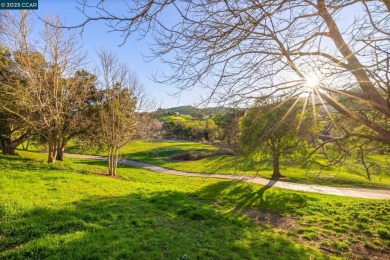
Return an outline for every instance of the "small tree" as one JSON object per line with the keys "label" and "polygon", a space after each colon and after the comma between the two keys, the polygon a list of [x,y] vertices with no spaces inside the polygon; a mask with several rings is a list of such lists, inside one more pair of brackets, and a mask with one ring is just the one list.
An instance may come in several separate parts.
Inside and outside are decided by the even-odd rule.
{"label": "small tree", "polygon": [[116,175],[117,164],[119,159],[119,152],[120,148],[129,143],[135,134],[136,112],[137,99],[134,94],[138,86],[138,82],[134,74],[130,73],[126,66],[120,64],[116,56],[109,52],[101,50],[98,54],[100,59],[102,74],[102,78],[100,82],[102,89],[102,106],[99,112],[99,118],[96,137],[99,144],[103,144],[108,150],[108,161],[109,175],[114,176]]}
{"label": "small tree", "polygon": [[214,119],[216,123],[220,129],[222,133],[222,137],[221,138],[224,144],[229,148],[234,150],[238,150],[240,143],[239,137],[240,131],[240,120],[243,116],[245,111],[240,109],[234,109],[234,108],[224,112],[220,113],[215,116]]}
{"label": "small tree", "polygon": [[280,157],[295,151],[299,143],[298,132],[294,131],[297,127],[298,123],[297,110],[298,99],[294,102],[288,102],[276,104],[256,106],[248,110],[241,123],[241,141],[244,155],[248,156],[252,156],[256,154],[262,154],[266,156],[271,155],[273,159],[273,173],[272,178],[279,178],[284,176],[280,172]]}

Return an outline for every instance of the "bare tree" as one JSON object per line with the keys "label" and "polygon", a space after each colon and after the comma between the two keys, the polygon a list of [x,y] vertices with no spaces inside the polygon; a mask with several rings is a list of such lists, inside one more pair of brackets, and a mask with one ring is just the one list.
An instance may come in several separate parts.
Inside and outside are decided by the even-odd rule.
{"label": "bare tree", "polygon": [[[18,64],[19,73],[25,78],[27,83],[25,88],[9,88],[8,94],[11,95],[21,108],[17,111],[23,110],[24,114],[19,114],[11,108],[2,105],[2,108],[21,117],[26,123],[32,127],[34,131],[44,137],[48,144],[48,163],[55,163],[59,144],[65,124],[66,114],[71,110],[82,105],[88,96],[86,91],[80,93],[75,80],[68,80],[80,67],[84,58],[81,52],[75,36],[66,34],[64,29],[60,27],[62,22],[57,18],[47,18],[45,28],[40,36],[41,40],[39,44],[35,42],[31,34],[32,31],[30,17],[28,12],[20,12],[19,14],[3,12],[2,17],[5,31],[2,35],[2,39],[4,43],[13,54],[14,58]],[[48,25],[53,24],[57,26]]]}
{"label": "bare tree", "polygon": [[98,143],[104,144],[108,151],[108,161],[109,175],[115,176],[119,157],[119,152],[120,148],[129,143],[135,135],[135,125],[137,120],[135,111],[136,109],[137,99],[135,95],[139,83],[133,73],[131,73],[125,65],[120,63],[117,57],[112,52],[101,50],[98,54],[100,60],[101,76],[99,81],[103,96],[102,99],[102,107],[99,113],[97,132],[95,137]]}
{"label": "bare tree", "polygon": [[[128,11],[124,16],[109,9],[109,5],[104,5],[105,1],[99,1],[93,5],[88,5],[89,1],[85,1],[81,9],[87,16],[86,22],[76,27],[84,27],[89,21],[104,20],[112,31],[123,32],[124,41],[136,31],[146,34],[152,31],[156,42],[152,56],[160,58],[171,66],[172,74],[162,77],[160,81],[171,83],[183,90],[197,86],[209,89],[209,96],[205,102],[221,102],[242,106],[253,104],[257,100],[276,95],[289,99],[306,94],[306,101],[314,103],[322,103],[332,118],[329,106],[349,120],[361,126],[365,131],[356,131],[341,124],[337,128],[337,135],[334,140],[353,136],[390,143],[390,131],[388,122],[390,115],[389,55],[390,43],[390,14],[387,1],[319,0],[279,0],[207,1],[136,0],[126,4]],[[347,97],[360,105],[370,107],[370,111],[352,111],[337,100],[341,96]],[[179,21],[173,24],[166,17],[168,9],[170,17],[175,11]]]}

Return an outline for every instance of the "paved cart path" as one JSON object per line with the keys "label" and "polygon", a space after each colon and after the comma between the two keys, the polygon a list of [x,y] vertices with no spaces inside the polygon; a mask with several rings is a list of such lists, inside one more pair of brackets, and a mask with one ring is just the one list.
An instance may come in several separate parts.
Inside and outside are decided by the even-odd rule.
{"label": "paved cart path", "polygon": [[[274,180],[270,180],[265,178],[240,175],[209,174],[207,174],[186,172],[168,169],[158,166],[135,161],[123,159],[119,163],[141,168],[160,173],[173,175],[190,177],[213,178],[226,179],[239,180],[266,186],[271,186],[279,188],[300,191],[341,196],[374,199],[390,199],[390,190],[362,189],[364,188],[345,188],[326,186],[312,185]],[[102,156],[71,154],[63,154],[67,157],[85,159],[89,159],[106,161],[108,157]]]}

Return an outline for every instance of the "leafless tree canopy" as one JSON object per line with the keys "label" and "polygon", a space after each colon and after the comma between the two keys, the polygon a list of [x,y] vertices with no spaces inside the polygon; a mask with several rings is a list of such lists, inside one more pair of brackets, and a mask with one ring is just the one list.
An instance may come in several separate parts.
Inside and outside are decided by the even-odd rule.
{"label": "leafless tree canopy", "polygon": [[98,143],[105,145],[108,151],[109,175],[116,175],[116,170],[119,158],[119,149],[130,142],[135,135],[135,124],[137,116],[135,112],[137,101],[135,91],[139,90],[139,83],[134,73],[131,73],[125,65],[120,63],[117,57],[112,52],[101,50],[98,54],[100,64],[101,76],[99,81],[102,92],[102,106],[99,112],[98,124],[96,136],[90,138],[96,139]]}
{"label": "leafless tree canopy", "polygon": [[[357,136],[390,143],[390,133],[388,121],[390,115],[389,55],[390,45],[390,11],[383,1],[357,0],[270,0],[260,1],[248,0],[236,1],[210,0],[188,1],[160,0],[137,0],[126,3],[127,11],[122,14],[110,11],[108,1],[84,1],[80,7],[87,17],[86,22],[77,27],[84,27],[89,21],[104,20],[112,31],[123,32],[124,42],[133,32],[151,33],[155,40],[152,56],[160,58],[171,66],[173,74],[160,76],[159,81],[171,83],[183,90],[196,86],[208,89],[210,94],[205,102],[221,102],[243,106],[253,104],[256,100],[274,95],[282,96],[286,99],[305,95],[308,103],[322,103],[333,108],[350,121],[364,127],[359,133],[340,124],[338,132],[339,137]],[[354,107],[364,107],[369,109],[352,109],[341,102],[339,97],[349,97]]]}

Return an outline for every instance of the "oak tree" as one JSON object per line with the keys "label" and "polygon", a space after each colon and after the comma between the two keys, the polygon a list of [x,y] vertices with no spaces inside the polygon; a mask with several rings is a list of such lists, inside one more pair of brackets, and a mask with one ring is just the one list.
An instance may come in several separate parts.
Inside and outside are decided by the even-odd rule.
{"label": "oak tree", "polygon": [[284,176],[280,173],[280,165],[281,157],[297,152],[298,148],[304,149],[303,143],[304,139],[302,133],[309,124],[302,124],[304,120],[298,115],[299,99],[294,101],[273,103],[269,104],[259,104],[249,109],[241,121],[241,140],[243,155],[249,158],[259,155],[263,155],[268,161],[268,156],[272,157],[273,172],[272,177],[276,179]]}

